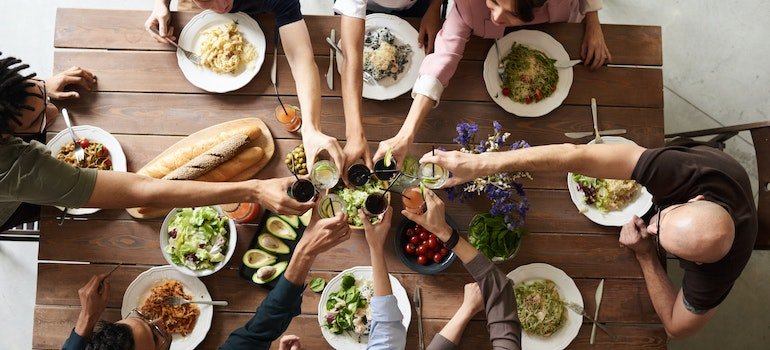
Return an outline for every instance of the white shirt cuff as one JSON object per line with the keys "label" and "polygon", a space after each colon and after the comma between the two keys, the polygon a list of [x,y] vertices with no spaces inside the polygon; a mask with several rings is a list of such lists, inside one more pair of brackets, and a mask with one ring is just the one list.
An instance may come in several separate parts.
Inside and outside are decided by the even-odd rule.
{"label": "white shirt cuff", "polygon": [[335,2],[333,9],[334,9],[335,13],[351,17],[357,17],[355,18],[365,19],[366,17],[367,2],[363,0],[339,0]]}
{"label": "white shirt cuff", "polygon": [[372,298],[371,303],[372,320],[379,322],[392,322],[401,321],[403,317],[398,306],[398,302],[394,295],[381,296],[376,296]]}
{"label": "white shirt cuff", "polygon": [[434,108],[439,104],[441,95],[442,95],[444,88],[441,82],[435,77],[428,75],[421,75],[416,81],[411,94],[413,98],[418,94],[424,95],[435,101]]}
{"label": "white shirt cuff", "polygon": [[601,10],[603,6],[603,0],[585,0],[581,1],[581,14],[585,15],[587,13]]}

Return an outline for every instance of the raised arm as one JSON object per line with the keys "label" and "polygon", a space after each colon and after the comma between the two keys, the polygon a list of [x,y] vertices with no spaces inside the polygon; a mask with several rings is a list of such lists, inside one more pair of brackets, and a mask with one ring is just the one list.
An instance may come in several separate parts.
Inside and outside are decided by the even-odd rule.
{"label": "raised arm", "polygon": [[480,154],[469,154],[456,151],[448,152],[436,151],[435,156],[430,153],[425,154],[421,159],[420,163],[435,163],[449,170],[453,174],[443,187],[447,188],[467,182],[475,178],[501,172],[520,171],[559,172],[574,172],[598,178],[629,179],[639,159],[645,148],[633,144],[601,145],[554,144],[550,145],[538,146],[503,152],[491,152]]}

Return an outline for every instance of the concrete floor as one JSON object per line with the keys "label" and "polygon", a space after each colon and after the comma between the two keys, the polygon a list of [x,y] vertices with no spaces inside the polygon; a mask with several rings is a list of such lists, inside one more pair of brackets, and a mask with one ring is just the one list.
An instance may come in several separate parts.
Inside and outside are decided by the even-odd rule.
{"label": "concrete floor", "polygon": [[[738,7],[735,1],[705,0],[615,0],[606,2],[600,16],[603,23],[662,25],[663,31],[665,113],[666,133],[766,120],[770,119],[770,100],[767,93],[770,81],[770,47],[766,41],[770,34],[770,27],[765,18],[770,11],[770,2],[759,0],[743,0]],[[767,349],[770,345],[770,303],[767,298],[770,292],[770,253],[756,250],[743,274],[711,323],[697,335],[689,339],[670,341],[670,349]],[[151,9],[153,0],[34,0],[22,1],[0,0],[0,33],[4,33],[0,45],[0,52],[21,58],[41,77],[50,77],[53,57],[53,34],[56,7],[135,9]],[[31,345],[37,266],[37,243],[0,242],[0,349],[28,349]],[[746,133],[730,141],[727,151],[741,162],[755,178],[756,167],[750,136]],[[302,0],[304,12],[310,14],[328,14],[332,0]],[[681,279],[681,272],[675,262],[669,264],[670,276],[678,283]]]}

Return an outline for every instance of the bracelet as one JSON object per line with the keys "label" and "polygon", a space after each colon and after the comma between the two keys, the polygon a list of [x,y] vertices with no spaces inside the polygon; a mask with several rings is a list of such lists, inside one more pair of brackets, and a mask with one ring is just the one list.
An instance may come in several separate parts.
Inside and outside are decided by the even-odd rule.
{"label": "bracelet", "polygon": [[458,232],[453,227],[452,232],[452,233],[450,237],[444,244],[447,249],[452,250],[456,246],[459,241],[460,237]]}

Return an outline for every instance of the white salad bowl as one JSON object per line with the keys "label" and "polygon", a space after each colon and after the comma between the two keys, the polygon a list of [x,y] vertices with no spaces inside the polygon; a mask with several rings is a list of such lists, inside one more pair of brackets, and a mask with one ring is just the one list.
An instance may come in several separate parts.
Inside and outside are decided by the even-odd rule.
{"label": "white salad bowl", "polygon": [[[168,227],[176,215],[179,208],[174,208],[165,218],[161,226],[159,239],[160,243],[160,248],[164,258],[169,264],[185,275],[200,277],[208,276],[222,269],[227,264],[234,254],[237,238],[237,233],[235,224],[233,220],[228,218],[228,224],[227,228],[228,232],[228,242],[224,260],[215,264],[212,269],[192,270],[187,267],[178,265],[173,262],[170,254],[165,251],[169,244]],[[218,212],[220,216],[225,216],[224,211],[218,206],[211,206]]]}

